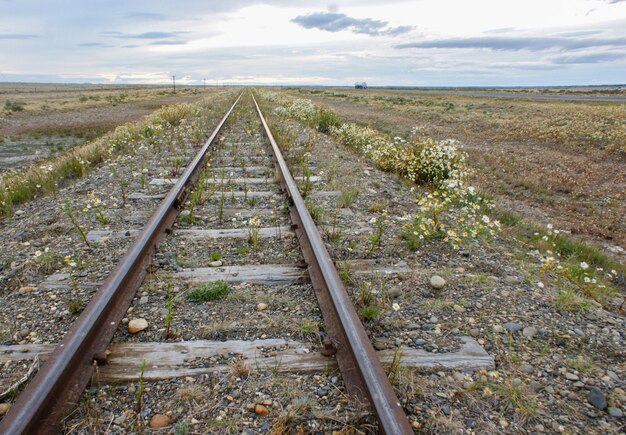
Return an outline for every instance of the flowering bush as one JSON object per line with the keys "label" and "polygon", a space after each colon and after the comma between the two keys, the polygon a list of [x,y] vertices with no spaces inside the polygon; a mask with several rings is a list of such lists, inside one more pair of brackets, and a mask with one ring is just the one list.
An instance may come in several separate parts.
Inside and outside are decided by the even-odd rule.
{"label": "flowering bush", "polygon": [[411,249],[416,249],[425,241],[431,239],[442,239],[456,249],[475,240],[480,236],[495,236],[496,232],[500,230],[500,222],[490,219],[486,213],[494,205],[474,193],[474,188],[464,190],[457,189],[452,191],[440,190],[429,193],[417,199],[419,209],[412,222],[405,224],[403,236]]}
{"label": "flowering bush", "polygon": [[568,279],[571,283],[576,285],[582,291],[597,301],[602,302],[608,296],[613,295],[615,291],[610,283],[618,278],[618,273],[614,268],[609,271],[602,267],[593,267],[586,261],[581,261],[581,252],[572,252],[568,248],[567,241],[552,224],[547,224],[545,231],[535,233],[536,242],[543,253],[539,258],[541,265],[540,271],[544,273],[550,271]]}
{"label": "flowering bush", "polygon": [[[494,205],[478,195],[473,187],[465,185],[470,171],[465,165],[466,156],[458,147],[457,142],[452,140],[436,141],[426,135],[422,128],[414,127],[408,140],[398,137],[391,139],[377,130],[352,123],[340,123],[337,119],[327,130],[337,141],[353,149],[359,154],[373,161],[376,166],[383,170],[396,173],[418,184],[428,185],[434,188],[433,192],[417,199],[419,209],[411,223],[405,225],[404,236],[411,248],[416,249],[426,239],[441,238],[456,249],[482,235],[494,235],[500,228],[499,222],[491,220],[486,213]],[[292,101],[278,94],[266,94],[265,98],[280,105],[274,112],[280,115],[290,117],[299,121],[311,123],[316,114],[323,113],[324,109],[316,108],[310,100],[297,99]]]}
{"label": "flowering bush", "polygon": [[295,99],[291,104],[285,107],[280,106],[275,109],[275,113],[282,116],[287,116],[295,119],[302,122],[306,122],[311,121],[316,114],[317,110],[313,103],[309,100],[303,99]]}

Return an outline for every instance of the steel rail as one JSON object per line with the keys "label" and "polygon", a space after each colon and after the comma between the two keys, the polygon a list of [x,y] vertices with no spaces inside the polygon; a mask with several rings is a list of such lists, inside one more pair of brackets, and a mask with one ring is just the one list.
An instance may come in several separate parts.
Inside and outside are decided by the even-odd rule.
{"label": "steel rail", "polygon": [[290,202],[290,211],[305,259],[308,264],[309,272],[325,322],[329,329],[333,343],[328,345],[336,347],[336,357],[349,392],[362,400],[367,400],[378,421],[380,430],[386,434],[412,434],[413,430],[363,327],[316,226],[310,215],[302,197],[256,100],[253,95],[253,100],[267,136],[271,144],[274,160],[281,178],[281,185],[288,195]]}
{"label": "steel rail", "polygon": [[106,363],[106,350],[144,277],[156,247],[175,220],[191,187],[195,184],[207,159],[206,153],[213,144],[226,121],[243,94],[242,92],[177,182],[155,211],[130,248],[122,258],[41,369],[23,391],[0,423],[0,434],[47,434],[55,432],[68,404],[76,403],[97,369],[97,363]]}

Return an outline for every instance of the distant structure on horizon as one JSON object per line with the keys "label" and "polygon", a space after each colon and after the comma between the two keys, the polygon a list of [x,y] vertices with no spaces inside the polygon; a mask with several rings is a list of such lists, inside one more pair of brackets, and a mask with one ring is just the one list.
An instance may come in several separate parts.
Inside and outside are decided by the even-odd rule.
{"label": "distant structure on horizon", "polygon": [[367,83],[365,82],[356,82],[354,86],[356,90],[357,89],[367,89]]}

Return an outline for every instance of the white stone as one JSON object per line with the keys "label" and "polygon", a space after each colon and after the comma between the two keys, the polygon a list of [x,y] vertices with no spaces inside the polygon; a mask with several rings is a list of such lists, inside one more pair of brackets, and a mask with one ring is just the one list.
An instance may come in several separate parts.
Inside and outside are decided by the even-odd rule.
{"label": "white stone", "polygon": [[142,318],[137,318],[139,319],[131,319],[128,325],[128,331],[133,334],[137,333],[148,328],[149,325],[147,320]]}
{"label": "white stone", "polygon": [[443,278],[437,275],[433,275],[430,280],[430,283],[433,288],[437,289],[441,289],[445,286],[446,282]]}

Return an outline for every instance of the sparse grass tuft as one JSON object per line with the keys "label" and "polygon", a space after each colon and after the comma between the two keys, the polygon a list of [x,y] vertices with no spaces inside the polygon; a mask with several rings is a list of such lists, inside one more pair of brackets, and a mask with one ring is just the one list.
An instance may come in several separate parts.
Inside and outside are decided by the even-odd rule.
{"label": "sparse grass tuft", "polygon": [[344,208],[352,206],[356,201],[359,194],[359,189],[348,189],[341,192],[338,203],[340,208]]}
{"label": "sparse grass tuft", "polygon": [[365,321],[370,321],[374,320],[380,316],[380,311],[377,307],[369,305],[363,307],[360,311],[361,318]]}
{"label": "sparse grass tuft", "polygon": [[217,281],[210,283],[205,283],[198,287],[188,292],[186,296],[188,300],[195,302],[212,301],[220,299],[228,295],[230,291],[230,285],[224,281]]}

